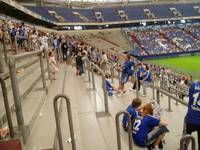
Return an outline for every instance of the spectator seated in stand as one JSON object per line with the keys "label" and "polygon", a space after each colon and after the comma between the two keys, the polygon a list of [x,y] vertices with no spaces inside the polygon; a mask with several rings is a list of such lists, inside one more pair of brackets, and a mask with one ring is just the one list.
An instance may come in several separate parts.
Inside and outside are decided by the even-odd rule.
{"label": "spectator seated in stand", "polygon": [[[134,98],[136,99],[133,99],[132,104],[129,105],[126,110],[130,115],[131,117],[131,121],[132,125],[134,124],[135,120],[136,119],[137,119],[139,115],[138,110],[138,109],[141,105],[142,104],[142,100],[138,98]],[[127,133],[128,129],[128,119],[125,114],[123,117],[122,124],[122,126],[125,132],[126,131]]]}
{"label": "spectator seated in stand", "polygon": [[117,92],[117,88],[113,87],[113,86],[108,79],[109,77],[108,73],[107,75],[106,73],[106,90],[108,94],[108,96],[112,96],[114,92]]}
{"label": "spectator seated in stand", "polygon": [[134,143],[139,146],[142,147],[146,147],[150,150],[158,150],[163,147],[162,142],[163,139],[166,133],[170,131],[166,128],[167,124],[159,119],[158,119],[153,116],[153,108],[151,104],[149,103],[142,107],[141,112],[142,112],[141,116],[136,119],[133,125],[133,135],[132,133]]}

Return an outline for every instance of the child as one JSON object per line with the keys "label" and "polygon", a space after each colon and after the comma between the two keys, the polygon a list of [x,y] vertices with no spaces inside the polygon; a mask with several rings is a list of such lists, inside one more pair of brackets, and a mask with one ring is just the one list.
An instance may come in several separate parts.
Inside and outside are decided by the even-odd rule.
{"label": "child", "polygon": [[127,91],[124,90],[124,85],[128,82],[129,78],[129,77],[133,75],[134,62],[130,60],[130,56],[128,55],[125,56],[125,61],[123,65],[121,66],[120,66],[122,71],[121,78],[120,76],[120,81],[118,91],[119,93],[123,94]]}
{"label": "child", "polygon": [[112,96],[113,95],[113,91],[117,91],[117,89],[111,85],[109,81],[108,82],[109,75],[106,75],[106,90],[108,94],[108,96]]}
{"label": "child", "polygon": [[156,118],[152,116],[153,114],[153,108],[151,104],[149,103],[142,107],[142,113],[141,117],[137,118],[134,123],[133,128],[133,139],[136,145],[140,146],[141,147],[147,147],[150,149],[148,150],[152,150],[152,148],[155,150],[159,150],[159,148],[162,142],[162,138],[163,139],[166,132],[169,132],[167,128],[166,129],[167,124],[159,119]]}
{"label": "child", "polygon": [[54,53],[51,51],[49,53],[49,61],[51,69],[52,77],[53,81],[54,80],[56,79],[55,75],[57,71],[58,73],[58,66],[55,59]]}
{"label": "child", "polygon": [[[132,126],[134,123],[135,119],[137,119],[139,115],[138,114],[137,110],[141,105],[142,104],[142,100],[138,98],[134,98],[136,99],[133,99],[132,104],[128,106],[127,111],[131,116],[131,118]],[[123,116],[122,125],[123,129],[127,132],[128,128],[127,130],[128,120],[126,116],[126,115]]]}

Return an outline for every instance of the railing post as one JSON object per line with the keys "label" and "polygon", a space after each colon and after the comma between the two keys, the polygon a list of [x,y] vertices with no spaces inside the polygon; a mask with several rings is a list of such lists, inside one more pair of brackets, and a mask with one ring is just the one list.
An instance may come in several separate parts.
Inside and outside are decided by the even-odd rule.
{"label": "railing post", "polygon": [[56,122],[57,134],[58,134],[59,146],[60,150],[64,150],[63,142],[62,137],[61,127],[60,122],[59,116],[58,107],[57,103],[60,97],[62,100],[62,98],[65,99],[67,108],[68,115],[68,119],[70,131],[70,133],[72,144],[72,150],[76,150],[76,146],[74,133],[73,122],[72,117],[71,104],[69,98],[65,95],[58,95],[54,98],[53,102],[54,108],[54,113]]}
{"label": "railing post", "polygon": [[158,88],[156,91],[156,99],[158,104],[160,105],[160,92]]}
{"label": "railing post", "polygon": [[155,98],[155,83],[153,79],[152,84],[153,88],[152,86],[153,97],[153,101]]}
{"label": "railing post", "polygon": [[108,100],[106,88],[106,78],[104,72],[102,75],[102,82],[103,86],[102,84],[103,88],[102,86],[103,90],[104,98],[105,112],[107,114],[109,114],[109,111]]}
{"label": "railing post", "polygon": [[139,96],[139,86],[138,82],[139,82],[137,75],[136,77],[136,97],[138,100]]}
{"label": "railing post", "polygon": [[18,48],[17,39],[18,39],[16,35],[15,37],[15,41],[14,39],[15,43],[15,51],[17,55],[18,52]]}
{"label": "railing post", "polygon": [[42,79],[43,87],[46,91],[47,94],[47,90],[46,86],[47,88],[46,83],[45,74],[43,61],[42,54],[39,54],[40,65],[41,69],[41,75]]}
{"label": "railing post", "polygon": [[120,85],[120,71],[118,69],[118,79]]}
{"label": "railing post", "polygon": [[52,84],[51,72],[49,60],[48,54],[48,50],[45,49],[44,52],[45,52],[45,56],[47,65],[48,77],[50,80]]}
{"label": "railing post", "polygon": [[111,62],[111,69],[110,67],[111,77],[111,82],[114,83],[114,66]]}
{"label": "railing post", "polygon": [[2,40],[4,54],[4,58],[6,63],[7,63],[7,53],[5,41],[5,33],[3,33],[3,42]]}
{"label": "railing post", "polygon": [[127,116],[126,117],[128,118],[128,132],[129,146],[129,150],[132,150],[133,149],[132,138],[132,131],[131,126],[132,128],[131,122],[131,118],[130,114],[126,111],[121,111],[117,113],[115,118],[116,126],[117,141],[117,146],[118,150],[122,150],[121,145],[120,130],[119,116],[123,114]]}
{"label": "railing post", "polygon": [[[178,85],[176,85],[176,91],[178,96],[179,96],[178,91]],[[175,104],[178,105],[178,102],[177,99]]]}
{"label": "railing post", "polygon": [[[168,98],[168,111],[171,112],[172,112],[171,105],[171,99],[169,95]],[[170,87],[168,87],[168,91],[170,94]]]}
{"label": "railing post", "polygon": [[185,135],[181,138],[180,143],[180,150],[185,150],[185,144],[187,147],[191,139],[192,143],[192,150],[196,150],[196,146],[195,139],[193,136],[189,135]]}
{"label": "railing post", "polygon": [[7,88],[4,80],[1,76],[0,78],[0,81],[2,89],[3,96],[4,102],[6,113],[8,123],[10,136],[12,138],[14,138],[14,130],[12,122],[10,110],[8,98],[7,92]]}
{"label": "railing post", "polygon": [[97,89],[95,87],[95,81],[94,72],[94,68],[92,63],[90,63],[91,65],[92,78],[92,79],[93,90]]}
{"label": "railing post", "polygon": [[86,59],[87,66],[88,76],[88,82],[91,82],[90,69],[91,71],[90,63],[88,59]]}
{"label": "railing post", "polygon": [[12,55],[9,59],[9,69],[11,81],[12,90],[13,94],[14,103],[16,111],[16,114],[18,126],[19,130],[22,131],[23,137],[24,135],[24,119],[22,110],[21,101],[21,97],[20,95],[18,81],[16,71],[15,57],[13,56]]}

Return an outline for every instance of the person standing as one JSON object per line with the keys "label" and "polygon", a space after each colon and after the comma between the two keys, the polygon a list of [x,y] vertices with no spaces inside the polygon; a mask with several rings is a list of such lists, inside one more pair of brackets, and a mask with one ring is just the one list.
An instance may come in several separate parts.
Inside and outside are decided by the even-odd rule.
{"label": "person standing", "polygon": [[134,62],[130,60],[130,56],[128,55],[125,56],[125,61],[123,65],[121,67],[120,65],[122,72],[121,74],[120,81],[118,90],[119,91],[117,92],[122,94],[126,92],[124,89],[124,83],[125,85],[128,81],[130,76],[132,76],[134,72],[133,67],[134,69]]}
{"label": "person standing", "polygon": [[61,43],[61,48],[63,55],[63,61],[67,61],[68,53],[68,44],[66,40],[63,40],[62,45]]}
{"label": "person standing", "polygon": [[185,134],[192,134],[193,132],[197,132],[198,136],[198,150],[200,150],[200,80],[199,82],[193,83],[192,84],[190,87],[189,92],[189,100],[187,113],[185,117]]}
{"label": "person standing", "polygon": [[147,88],[150,84],[152,81],[152,75],[150,71],[150,68],[147,66],[146,66],[144,74],[144,77],[141,81],[141,82],[143,86],[143,96],[146,96],[147,92]]}

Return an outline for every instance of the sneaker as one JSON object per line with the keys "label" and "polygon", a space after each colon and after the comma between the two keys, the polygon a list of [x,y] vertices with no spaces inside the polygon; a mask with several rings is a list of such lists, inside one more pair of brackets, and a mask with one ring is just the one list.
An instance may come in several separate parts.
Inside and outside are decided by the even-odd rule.
{"label": "sneaker", "polygon": [[159,150],[161,149],[157,147],[153,147],[155,148],[152,148],[152,150]]}
{"label": "sneaker", "polygon": [[125,90],[121,93],[125,94],[126,92],[126,90]]}
{"label": "sneaker", "polygon": [[130,92],[135,90],[133,89],[129,89]]}

